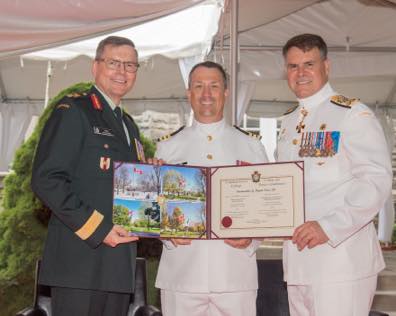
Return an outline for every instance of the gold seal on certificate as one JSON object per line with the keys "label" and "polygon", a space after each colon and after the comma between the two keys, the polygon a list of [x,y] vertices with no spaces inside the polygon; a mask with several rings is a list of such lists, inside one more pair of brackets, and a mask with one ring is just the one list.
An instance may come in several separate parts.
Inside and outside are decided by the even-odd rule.
{"label": "gold seal on certificate", "polygon": [[201,239],[271,237],[291,236],[295,228],[304,222],[304,193],[303,162],[270,163],[233,166],[213,167],[170,165],[155,166],[146,164],[114,162],[114,185],[113,222],[126,228],[132,235],[157,238],[188,238]]}

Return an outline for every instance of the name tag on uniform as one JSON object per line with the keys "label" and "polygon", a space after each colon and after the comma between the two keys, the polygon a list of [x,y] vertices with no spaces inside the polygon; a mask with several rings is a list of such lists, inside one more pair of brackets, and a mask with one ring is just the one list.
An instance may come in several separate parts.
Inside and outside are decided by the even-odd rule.
{"label": "name tag on uniform", "polygon": [[113,134],[111,129],[109,128],[99,127],[95,126],[93,127],[94,133],[94,134],[98,135],[109,136],[114,137],[114,134]]}

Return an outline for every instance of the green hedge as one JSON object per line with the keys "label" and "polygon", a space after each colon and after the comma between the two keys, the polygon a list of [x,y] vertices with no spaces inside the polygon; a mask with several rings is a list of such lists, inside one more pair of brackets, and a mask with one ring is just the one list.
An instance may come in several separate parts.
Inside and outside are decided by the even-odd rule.
{"label": "green hedge", "polygon": [[[16,151],[12,167],[12,173],[4,179],[2,206],[4,210],[0,214],[0,307],[1,315],[14,315],[19,310],[31,304],[33,296],[33,289],[35,262],[41,255],[50,213],[49,209],[42,204],[33,194],[30,187],[31,174],[34,152],[44,125],[56,103],[67,94],[74,93],[82,93],[88,91],[93,83],[79,83],[60,92],[56,97],[52,99],[40,118],[38,123],[30,138]],[[157,258],[150,260],[150,268],[155,267],[150,274],[156,274],[156,265],[161,249],[161,243],[157,240],[141,240],[138,245],[138,255]],[[142,136],[142,140],[146,157],[152,157],[155,151],[155,144],[146,138]],[[158,305],[158,293],[151,288],[150,295],[151,304]]]}
{"label": "green hedge", "polygon": [[395,223],[393,228],[392,243],[395,244],[396,244],[396,223]]}

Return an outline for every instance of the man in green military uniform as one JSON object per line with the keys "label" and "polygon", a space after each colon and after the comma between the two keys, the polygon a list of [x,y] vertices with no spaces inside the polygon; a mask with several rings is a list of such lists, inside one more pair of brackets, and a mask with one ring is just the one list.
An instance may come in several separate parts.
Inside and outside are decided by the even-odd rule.
{"label": "man in green military uniform", "polygon": [[113,161],[137,161],[143,159],[138,129],[131,117],[120,110],[121,98],[133,88],[138,67],[137,52],[132,41],[126,38],[110,36],[99,43],[91,70],[96,84],[87,94],[69,96],[61,100],[55,108],[45,126],[37,150],[33,167],[32,188],[39,198],[52,210],[40,273],[40,283],[51,286],[52,302],[52,312],[54,316],[73,315],[84,316],[127,315],[130,295],[134,288],[134,271],[136,252],[136,237],[131,237],[123,228],[112,223]]}

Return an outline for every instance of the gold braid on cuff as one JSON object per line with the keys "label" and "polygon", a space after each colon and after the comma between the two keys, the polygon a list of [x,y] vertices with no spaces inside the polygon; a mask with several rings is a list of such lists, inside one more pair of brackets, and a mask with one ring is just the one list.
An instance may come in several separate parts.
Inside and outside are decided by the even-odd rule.
{"label": "gold braid on cuff", "polygon": [[85,240],[91,236],[95,231],[102,221],[104,217],[102,214],[95,210],[92,214],[82,227],[77,231],[74,233],[78,236],[83,240]]}

